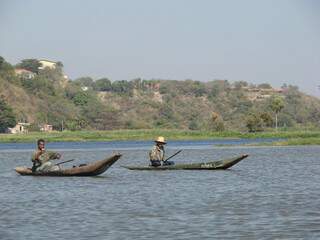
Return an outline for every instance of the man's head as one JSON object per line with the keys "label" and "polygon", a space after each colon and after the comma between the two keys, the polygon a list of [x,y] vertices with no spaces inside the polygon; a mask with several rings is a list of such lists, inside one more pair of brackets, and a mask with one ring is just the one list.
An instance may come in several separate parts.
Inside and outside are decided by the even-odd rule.
{"label": "man's head", "polygon": [[37,142],[38,148],[39,150],[43,150],[45,147],[45,141],[43,139],[39,139]]}
{"label": "man's head", "polygon": [[159,136],[155,141],[158,146],[162,146],[166,144],[166,142],[164,138],[165,137]]}

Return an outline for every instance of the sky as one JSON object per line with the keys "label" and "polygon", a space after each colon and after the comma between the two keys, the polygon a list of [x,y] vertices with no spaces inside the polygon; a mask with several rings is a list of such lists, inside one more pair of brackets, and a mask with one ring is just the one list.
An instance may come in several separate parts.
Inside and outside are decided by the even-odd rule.
{"label": "sky", "polygon": [[243,80],[254,84],[269,83],[275,87],[279,87],[284,83],[298,86],[303,92],[320,97],[320,10],[320,1],[314,0],[244,0],[240,1],[234,0],[217,1],[213,0],[98,0],[54,0],[0,0],[0,55],[13,65],[26,58],[46,59],[63,62],[66,74],[73,79],[84,76],[89,76],[95,79],[105,77],[114,80],[130,80],[135,78],[150,79],[170,79],[181,80],[190,79],[204,81],[219,79],[226,79],[232,82]]}

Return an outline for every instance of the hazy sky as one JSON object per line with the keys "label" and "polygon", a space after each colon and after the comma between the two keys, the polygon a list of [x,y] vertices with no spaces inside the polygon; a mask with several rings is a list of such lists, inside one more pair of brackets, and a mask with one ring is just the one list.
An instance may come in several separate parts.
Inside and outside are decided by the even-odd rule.
{"label": "hazy sky", "polygon": [[0,0],[0,55],[13,64],[27,58],[49,59],[63,62],[66,74],[73,79],[82,76],[90,76],[94,78],[107,77],[113,80],[132,79],[138,77],[146,79],[156,78],[181,80],[190,79],[205,81],[216,79],[227,79],[231,81],[245,80],[254,83],[268,82],[278,88],[283,83],[298,85],[300,89],[313,95],[320,96],[320,73],[320,0],[268,0],[264,1],[250,0],[235,1],[193,0],[116,0],[112,1],[104,0],[99,1],[59,0],[52,1],[38,0]]}

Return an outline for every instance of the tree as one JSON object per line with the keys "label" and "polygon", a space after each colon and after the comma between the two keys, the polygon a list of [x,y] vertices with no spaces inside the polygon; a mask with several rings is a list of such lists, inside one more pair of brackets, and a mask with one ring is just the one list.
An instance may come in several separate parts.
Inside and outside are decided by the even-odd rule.
{"label": "tree", "polygon": [[5,63],[5,59],[1,56],[0,57],[0,70],[1,70],[4,63]]}
{"label": "tree", "polygon": [[94,82],[93,89],[97,91],[111,91],[112,89],[112,85],[110,80],[106,78],[101,78],[103,79],[99,79]]}
{"label": "tree", "polygon": [[202,83],[198,81],[195,81],[192,87],[193,87],[192,92],[196,95],[194,96],[199,97],[205,95],[207,93],[206,90],[206,86]]}
{"label": "tree", "polygon": [[25,59],[20,62],[22,63],[17,64],[17,67],[25,69],[38,74],[39,72],[39,67],[43,66],[42,65],[37,59]]}
{"label": "tree", "polygon": [[198,123],[196,119],[194,119],[190,121],[188,127],[190,130],[198,130],[199,128],[199,127]]}
{"label": "tree", "polygon": [[88,96],[87,92],[78,92],[74,95],[73,100],[74,104],[77,106],[83,106],[88,104],[89,100],[89,94]]}
{"label": "tree", "polygon": [[16,124],[16,118],[11,107],[7,105],[6,101],[2,98],[4,97],[0,97],[0,133],[4,133],[7,129],[7,128],[14,127]]}
{"label": "tree", "polygon": [[264,112],[260,114],[260,118],[261,118],[263,122],[265,127],[272,127],[273,123],[273,120],[271,114],[268,112]]}
{"label": "tree", "polygon": [[251,132],[255,132],[262,131],[263,129],[263,121],[258,114],[254,113],[250,113],[246,120],[246,125],[250,133]]}
{"label": "tree", "polygon": [[261,83],[263,84],[259,84],[258,87],[258,88],[263,89],[271,89],[272,87],[270,84],[266,83]]}
{"label": "tree", "polygon": [[220,132],[225,130],[224,121],[222,117],[219,113],[215,112],[212,112],[209,120],[208,127],[210,130]]}
{"label": "tree", "polygon": [[63,68],[64,65],[63,64],[61,61],[58,61],[56,64],[57,67],[62,68]]}
{"label": "tree", "polygon": [[18,83],[18,79],[15,75],[13,66],[10,63],[6,62],[4,58],[0,56],[0,80],[4,80],[15,83]]}
{"label": "tree", "polygon": [[233,83],[234,88],[238,90],[242,88],[243,87],[247,87],[248,85],[249,84],[245,81],[237,81]]}
{"label": "tree", "polygon": [[209,82],[209,87],[211,84],[211,91],[209,88],[209,97],[212,98],[216,98],[220,95],[229,91],[230,87],[230,82],[229,84],[228,80],[215,80],[211,82]]}
{"label": "tree", "polygon": [[278,129],[278,114],[284,107],[284,101],[281,97],[275,96],[277,97],[273,97],[270,104],[270,107],[275,114],[276,132]]}
{"label": "tree", "polygon": [[77,83],[78,83],[82,86],[84,86],[91,87],[94,83],[93,79],[90,77],[82,77],[77,79],[76,79],[72,82]]}
{"label": "tree", "polygon": [[42,95],[46,98],[46,95],[56,95],[56,89],[53,82],[50,81],[51,79],[46,78],[40,75],[37,75],[35,78],[31,79],[26,79],[21,83],[23,88],[24,88],[30,92],[39,96]]}
{"label": "tree", "polygon": [[119,80],[121,81],[116,81],[112,83],[112,91],[119,94],[123,94],[130,95],[130,94],[132,90],[132,88],[131,83],[125,80]]}
{"label": "tree", "polygon": [[88,123],[85,119],[81,118],[74,118],[76,119],[71,119],[67,120],[65,125],[66,129],[73,131],[80,130],[84,128],[88,125]]}

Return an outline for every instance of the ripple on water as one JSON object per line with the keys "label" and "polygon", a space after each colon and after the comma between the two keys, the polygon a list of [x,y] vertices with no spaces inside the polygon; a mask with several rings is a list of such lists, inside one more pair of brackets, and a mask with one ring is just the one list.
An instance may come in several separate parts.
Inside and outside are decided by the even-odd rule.
{"label": "ripple on water", "polygon": [[146,142],[117,142],[108,147],[105,143],[91,143],[86,149],[86,143],[68,143],[53,145],[56,149],[61,149],[65,159],[77,158],[78,162],[89,162],[113,153],[113,148],[120,149],[124,156],[101,177],[77,178],[25,177],[17,175],[12,169],[19,165],[30,165],[30,155],[34,145],[20,147],[13,144],[10,149],[2,146],[0,152],[0,237],[4,239],[142,239],[314,239],[320,239],[320,189],[319,185],[320,167],[318,158],[320,147],[315,146],[282,148],[264,147],[240,147],[214,148],[212,142],[203,143],[183,141],[180,146],[178,142],[168,148],[168,155],[180,147],[184,151],[175,157],[175,162],[195,162],[223,158],[249,152],[250,156],[228,171],[175,171],[145,172],[129,171],[119,166],[146,164],[147,151],[152,143]]}

